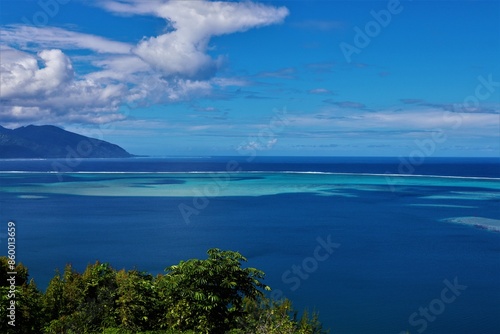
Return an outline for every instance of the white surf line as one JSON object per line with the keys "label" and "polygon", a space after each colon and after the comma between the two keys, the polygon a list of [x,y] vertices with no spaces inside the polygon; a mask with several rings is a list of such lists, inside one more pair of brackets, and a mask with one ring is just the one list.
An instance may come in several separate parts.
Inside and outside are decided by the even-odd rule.
{"label": "white surf line", "polygon": [[137,171],[80,171],[68,172],[46,171],[0,171],[0,175],[3,174],[62,174],[66,175],[79,174],[176,174],[228,174],[233,175],[256,174],[298,174],[321,175],[359,176],[395,177],[408,178],[433,178],[456,179],[486,180],[493,181],[500,181],[500,178],[492,177],[462,176],[435,175],[415,174],[391,174],[369,173],[352,173],[332,172],[310,171],[242,171],[238,172],[216,171],[163,171],[159,172]]}

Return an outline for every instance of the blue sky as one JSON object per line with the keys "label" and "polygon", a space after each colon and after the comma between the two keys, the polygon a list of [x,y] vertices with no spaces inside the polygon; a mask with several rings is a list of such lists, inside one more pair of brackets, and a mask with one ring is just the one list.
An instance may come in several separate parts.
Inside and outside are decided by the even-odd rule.
{"label": "blue sky", "polygon": [[279,155],[428,157],[433,156],[500,156],[500,1],[313,1],[239,1],[51,0],[7,0],[0,3],[0,54],[1,58],[0,125],[11,128],[31,124],[55,124],[66,129],[117,143],[132,153],[155,155]]}

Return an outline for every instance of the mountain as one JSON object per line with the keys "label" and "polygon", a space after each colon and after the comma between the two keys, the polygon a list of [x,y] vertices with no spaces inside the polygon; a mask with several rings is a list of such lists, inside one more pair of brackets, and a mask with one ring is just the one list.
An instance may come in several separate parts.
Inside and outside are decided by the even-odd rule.
{"label": "mountain", "polygon": [[91,138],[67,131],[55,126],[48,125],[40,126],[31,125],[11,130],[0,126],[0,159],[19,158],[121,158],[132,157],[132,155],[119,146],[102,140]]}

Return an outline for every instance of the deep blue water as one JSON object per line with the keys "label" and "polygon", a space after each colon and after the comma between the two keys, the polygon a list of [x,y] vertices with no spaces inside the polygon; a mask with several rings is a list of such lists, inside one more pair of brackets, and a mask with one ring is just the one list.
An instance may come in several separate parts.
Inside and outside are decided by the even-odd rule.
{"label": "deep blue water", "polygon": [[287,157],[241,156],[239,157],[181,157],[157,158],[101,159],[63,159],[41,160],[0,160],[0,171],[44,171],[56,173],[85,171],[146,172],[176,172],[199,171],[226,171],[228,161],[236,161],[238,169],[245,171],[308,171],[350,173],[397,174],[424,175],[471,176],[493,177],[500,178],[500,158],[434,158],[412,159],[404,157],[397,158],[363,157]]}
{"label": "deep blue water", "polygon": [[[214,247],[239,251],[248,258],[248,265],[266,271],[265,282],[273,288],[276,295],[290,298],[299,309],[318,309],[322,322],[335,333],[399,333],[405,330],[415,333],[500,333],[500,233],[468,225],[448,222],[450,218],[467,217],[500,221],[500,178],[498,160],[429,159],[415,168],[412,177],[399,178],[391,185],[384,176],[278,173],[284,171],[385,174],[397,174],[402,162],[396,159],[312,158],[259,158],[249,163],[240,157],[235,166],[243,170],[217,182],[212,173],[181,174],[105,173],[0,173],[0,222],[15,220],[17,225],[18,258],[29,267],[39,287],[45,288],[55,269],[69,262],[80,270],[97,259],[111,263],[116,268],[137,268],[155,273],[183,259],[204,258],[207,249]],[[232,158],[220,157],[210,159],[186,158],[83,161],[71,166],[61,159],[71,171],[158,172],[226,171]],[[54,161],[32,161],[13,160],[0,162],[2,171],[53,171]],[[451,303],[442,302],[442,291],[456,279],[459,286],[467,286],[455,295],[448,291],[446,297],[455,297]],[[189,225],[179,209],[180,204],[196,209],[197,213],[189,216]],[[330,241],[336,245],[331,254],[319,247],[322,243],[317,240]],[[422,178],[414,175],[462,176],[471,178]],[[418,314],[420,308],[430,308],[430,319]],[[199,195],[208,185],[219,192]],[[243,171],[265,171],[271,173],[247,173]],[[415,311],[413,322],[408,321]]]}

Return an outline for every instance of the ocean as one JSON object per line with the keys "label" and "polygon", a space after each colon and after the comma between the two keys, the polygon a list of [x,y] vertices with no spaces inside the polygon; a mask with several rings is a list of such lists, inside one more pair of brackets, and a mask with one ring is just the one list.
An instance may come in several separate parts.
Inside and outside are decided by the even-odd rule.
{"label": "ocean", "polygon": [[298,310],[317,310],[324,325],[337,334],[362,333],[500,333],[500,159],[427,158],[424,162],[398,158],[256,157],[170,157],[92,160],[0,160],[0,223],[1,254],[7,254],[6,239],[7,221],[16,221],[17,256],[29,269],[39,288],[45,289],[56,268],[63,269],[66,263],[72,263],[79,271],[97,260],[110,263],[117,269],[125,268],[160,273],[168,266],[189,258],[205,258],[207,249],[214,247],[238,251],[249,260],[245,265],[263,270],[266,274],[265,283],[271,286],[273,298],[290,298]]}

